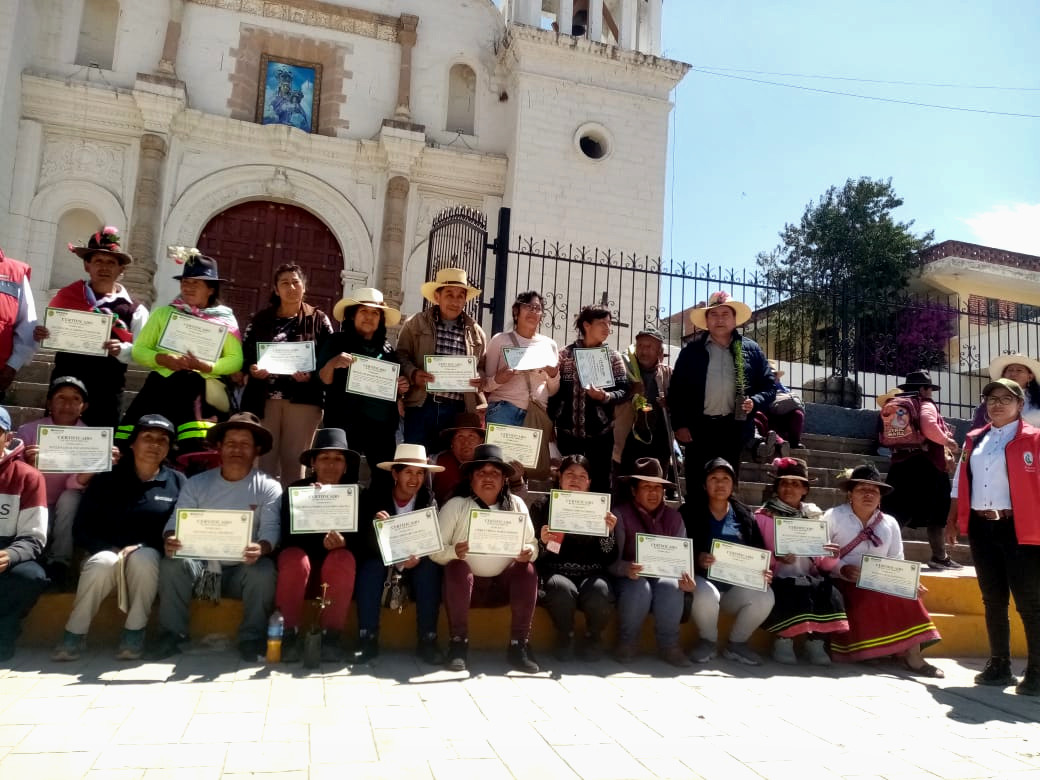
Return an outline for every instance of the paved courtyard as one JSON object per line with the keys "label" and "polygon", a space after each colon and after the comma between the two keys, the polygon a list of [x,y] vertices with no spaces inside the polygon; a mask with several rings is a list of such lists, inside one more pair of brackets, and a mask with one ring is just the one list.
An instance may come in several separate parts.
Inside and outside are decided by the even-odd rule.
{"label": "paved courtyard", "polygon": [[852,778],[1040,778],[1040,701],[971,685],[980,662],[939,659],[947,679],[923,684],[890,665],[830,671],[769,665],[755,670],[720,660],[694,674],[673,675],[668,667],[649,657],[626,669],[612,662],[557,664],[553,672],[531,677],[509,673],[499,653],[473,653],[471,674],[432,673],[405,654],[388,654],[368,668],[309,674],[299,667],[244,665],[229,651],[184,655],[172,663],[117,664],[99,650],[75,664],[54,665],[42,649],[19,653],[12,669],[0,668],[0,777],[23,779],[242,778],[266,773],[283,778],[538,778],[718,778],[722,780]]}

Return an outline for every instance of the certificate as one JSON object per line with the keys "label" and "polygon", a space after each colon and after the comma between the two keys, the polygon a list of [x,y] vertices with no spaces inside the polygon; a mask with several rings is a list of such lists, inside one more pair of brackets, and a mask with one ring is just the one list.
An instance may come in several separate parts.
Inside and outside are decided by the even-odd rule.
{"label": "certificate", "polygon": [[526,513],[474,509],[470,514],[468,540],[469,548],[467,553],[517,557],[522,551],[526,537],[526,528],[529,521]]}
{"label": "certificate", "polygon": [[413,556],[420,557],[440,551],[444,546],[441,534],[437,512],[434,506],[424,509],[373,521],[381,555],[385,565],[392,565],[404,561]]}
{"label": "certificate", "polygon": [[358,522],[358,486],[353,484],[345,485],[298,486],[289,488],[290,527],[293,534],[310,533],[326,533],[330,531],[356,532]]}
{"label": "certificate", "polygon": [[526,468],[537,468],[541,447],[542,431],[537,429],[506,425],[497,423],[489,423],[486,430],[485,443],[498,445],[501,449],[506,460],[510,461],[514,460],[519,462]]}
{"label": "certificate", "polygon": [[582,386],[586,388],[591,387],[604,388],[611,387],[616,383],[610,361],[609,348],[604,346],[596,348],[575,348],[573,352],[578,376]]}
{"label": "certificate", "polygon": [[175,553],[175,557],[218,561],[241,562],[247,545],[252,542],[253,522],[253,512],[246,510],[227,510],[184,509],[176,511],[176,526],[175,535],[182,545]]}
{"label": "certificate", "polygon": [[605,537],[609,535],[605,518],[610,506],[610,495],[601,493],[555,490],[550,493],[549,530],[591,536]]}
{"label": "certificate", "polygon": [[687,538],[636,533],[635,562],[643,567],[639,574],[640,576],[679,579],[685,573],[692,577],[694,573],[693,549],[692,540]]}
{"label": "certificate", "polygon": [[794,517],[776,517],[774,521],[775,527],[775,549],[777,557],[792,554],[805,557],[831,557],[831,553],[823,548],[829,541],[829,535],[826,521],[819,519],[810,519]]}
{"label": "certificate", "polygon": [[715,562],[708,568],[708,577],[717,581],[764,592],[768,587],[765,578],[765,572],[770,568],[770,551],[716,539],[712,543],[711,555],[715,558]]}
{"label": "certificate", "polygon": [[43,348],[94,356],[103,356],[108,353],[103,344],[110,339],[114,315],[109,314],[47,307],[44,324],[50,335],[42,343]]}
{"label": "certificate", "polygon": [[442,356],[438,355],[424,355],[424,370],[436,378],[427,384],[427,390],[433,392],[476,392],[477,388],[470,384],[470,380],[477,378],[477,364],[476,357],[469,355]]}
{"label": "certificate", "polygon": [[281,375],[291,375],[297,372],[311,372],[315,370],[315,341],[303,341],[299,342],[257,342],[257,367],[272,374]]}
{"label": "certificate", "polygon": [[350,366],[346,385],[346,392],[362,395],[389,401],[396,401],[398,393],[397,385],[400,367],[398,363],[370,358],[355,354],[351,356],[354,361]]}
{"label": "certificate", "polygon": [[167,351],[183,355],[189,353],[206,362],[213,363],[220,358],[229,327],[181,312],[173,312],[169,318],[157,346]]}
{"label": "certificate", "polygon": [[863,555],[857,587],[908,599],[917,599],[921,565],[919,562],[906,560]]}
{"label": "certificate", "polygon": [[529,347],[503,347],[503,357],[509,368],[518,371],[531,371],[548,368],[555,364],[550,351],[546,348],[539,348],[539,345]]}
{"label": "certificate", "polygon": [[42,473],[95,473],[111,471],[112,462],[113,430],[105,427],[61,426],[40,426],[37,430],[39,449],[36,468]]}

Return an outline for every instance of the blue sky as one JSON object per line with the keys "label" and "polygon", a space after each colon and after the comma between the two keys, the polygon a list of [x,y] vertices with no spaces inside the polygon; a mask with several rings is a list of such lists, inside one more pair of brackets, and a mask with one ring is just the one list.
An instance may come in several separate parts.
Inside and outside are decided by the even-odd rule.
{"label": "blue sky", "polygon": [[[773,248],[784,223],[798,221],[807,203],[832,186],[860,176],[890,178],[905,203],[896,216],[914,220],[918,232],[934,229],[936,241],[954,239],[1040,255],[1040,118],[1019,118],[898,105],[745,82],[691,71],[676,91],[663,253],[675,259],[753,270],[755,253]],[[919,102],[1040,115],[1040,2],[1016,0],[992,4],[973,0],[817,2],[810,0],[665,0],[664,54],[697,66],[898,81],[1032,87],[1032,92],[865,83],[742,73],[746,77]]]}

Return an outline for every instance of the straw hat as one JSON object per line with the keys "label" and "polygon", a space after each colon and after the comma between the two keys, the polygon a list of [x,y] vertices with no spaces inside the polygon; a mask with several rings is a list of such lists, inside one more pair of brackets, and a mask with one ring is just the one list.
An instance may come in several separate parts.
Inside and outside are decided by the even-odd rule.
{"label": "straw hat", "polygon": [[379,462],[376,466],[380,469],[390,471],[394,465],[423,468],[435,473],[443,472],[445,467],[429,464],[426,451],[424,445],[401,443],[396,446],[393,461]]}
{"label": "straw hat", "polygon": [[998,356],[991,361],[988,368],[990,379],[995,380],[1001,378],[1006,368],[1011,365],[1021,365],[1026,367],[1034,376],[1037,381],[1040,381],[1040,362],[1023,354],[1017,353]]}
{"label": "straw hat", "polygon": [[467,301],[471,300],[479,295],[481,290],[469,285],[466,270],[459,268],[443,268],[438,270],[434,280],[424,283],[421,288],[421,293],[424,298],[432,303],[436,303],[435,293],[439,288],[450,286],[460,287],[467,290]]}
{"label": "straw hat", "polygon": [[883,408],[886,403],[891,400],[902,392],[899,388],[890,388],[882,395],[877,398],[876,402],[879,409]]}
{"label": "straw hat", "polygon": [[361,305],[383,310],[387,327],[393,327],[400,323],[402,312],[385,304],[383,293],[375,288],[366,287],[355,289],[348,295],[335,304],[333,311],[334,318],[339,322],[343,321],[346,309],[352,306]]}
{"label": "straw hat", "polygon": [[718,291],[710,296],[705,306],[692,309],[690,313],[690,320],[699,329],[707,329],[706,315],[709,310],[723,306],[727,306],[734,311],[737,328],[751,319],[752,311],[748,305],[732,298],[727,291]]}

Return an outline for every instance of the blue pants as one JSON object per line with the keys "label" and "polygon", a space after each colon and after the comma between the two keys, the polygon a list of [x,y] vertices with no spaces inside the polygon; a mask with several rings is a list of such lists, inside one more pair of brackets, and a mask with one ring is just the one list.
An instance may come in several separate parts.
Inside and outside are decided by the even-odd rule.
{"label": "blue pants", "polygon": [[0,632],[0,657],[13,651],[14,642],[20,631],[21,619],[26,616],[49,583],[43,568],[34,561],[25,561],[13,565],[0,574]]}
{"label": "blue pants", "polygon": [[637,643],[643,622],[652,610],[655,618],[655,634],[659,650],[679,645],[679,627],[685,599],[676,579],[639,577],[638,579],[618,578],[615,583],[617,593],[618,639],[620,643]]}
{"label": "blue pants", "polygon": [[[404,571],[410,598],[415,601],[418,638],[436,634],[440,607],[442,567],[424,556],[415,568]],[[378,634],[381,614],[381,599],[387,568],[380,559],[371,558],[358,564],[355,586],[359,629],[371,634]]]}
{"label": "blue pants", "polygon": [[465,400],[446,400],[439,402],[435,400],[433,395],[429,395],[421,406],[405,408],[403,442],[424,445],[429,454],[440,452],[444,447],[440,445],[442,431],[452,426],[456,415],[465,411]]}
{"label": "blue pants", "polygon": [[496,401],[489,403],[485,416],[486,423],[494,423],[522,427],[526,416],[526,410],[522,409],[507,401]]}

